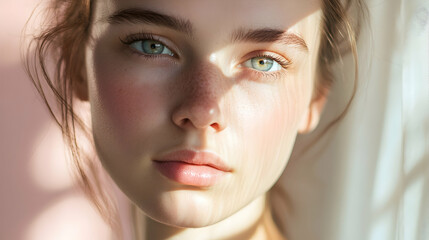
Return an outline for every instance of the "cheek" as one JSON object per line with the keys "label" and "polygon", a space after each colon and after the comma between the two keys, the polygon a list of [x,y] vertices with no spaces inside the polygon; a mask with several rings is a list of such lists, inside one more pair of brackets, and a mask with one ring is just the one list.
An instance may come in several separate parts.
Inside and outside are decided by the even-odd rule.
{"label": "cheek", "polygon": [[142,145],[147,139],[155,136],[152,133],[162,128],[170,120],[167,109],[169,104],[167,83],[171,74],[167,71],[162,71],[158,68],[146,67],[142,64],[130,64],[126,61],[115,56],[108,56],[102,53],[107,51],[103,51],[99,54],[95,51],[93,62],[93,76],[90,80],[90,98],[92,110],[93,126],[94,135],[99,135],[98,139],[103,141],[108,148],[122,150],[119,152],[132,151],[140,151]]}
{"label": "cheek", "polygon": [[241,124],[239,135],[242,142],[236,145],[240,146],[237,152],[244,153],[238,169],[242,169],[243,176],[242,181],[243,186],[251,186],[256,188],[258,193],[262,193],[268,190],[278,179],[287,163],[296,138],[299,123],[305,112],[311,93],[311,88],[306,88],[305,83],[296,81],[298,79],[288,79],[288,83],[269,87],[262,94],[256,93],[249,94],[247,100],[250,107],[244,108],[239,117]]}
{"label": "cheek", "polygon": [[94,86],[91,92],[95,93],[95,98],[102,110],[104,115],[110,119],[113,124],[121,126],[125,130],[143,125],[138,120],[150,125],[156,122],[160,116],[165,105],[165,88],[163,84],[168,76],[160,71],[139,65],[135,64],[134,65],[126,64],[126,61],[116,60],[112,58],[96,55],[94,60],[95,68]]}
{"label": "cheek", "polygon": [[112,126],[121,126],[121,132],[129,133],[138,128],[153,128],[160,120],[163,116],[162,111],[165,107],[165,100],[163,96],[163,87],[157,84],[149,82],[144,82],[144,77],[130,75],[126,75],[112,71],[107,71],[100,74],[97,78],[98,87],[96,91],[101,113],[104,119],[110,121]]}

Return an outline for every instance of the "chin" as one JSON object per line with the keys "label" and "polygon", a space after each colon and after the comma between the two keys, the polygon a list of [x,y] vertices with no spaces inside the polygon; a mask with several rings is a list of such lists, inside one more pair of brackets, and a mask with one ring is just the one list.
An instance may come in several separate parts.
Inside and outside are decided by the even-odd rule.
{"label": "chin", "polygon": [[182,228],[201,228],[209,226],[215,224],[221,220],[213,222],[207,221],[197,221],[194,219],[167,219],[171,221],[158,221],[157,219],[153,219],[163,224],[175,227]]}
{"label": "chin", "polygon": [[209,226],[215,224],[224,218],[216,219],[212,217],[214,216],[209,216],[206,211],[202,210],[195,210],[193,211],[176,215],[172,214],[165,214],[161,215],[157,214],[156,216],[149,214],[145,214],[153,220],[166,225],[174,227],[183,228],[201,228]]}
{"label": "chin", "polygon": [[221,206],[225,205],[214,200],[194,193],[183,195],[184,191],[176,194],[165,194],[161,199],[157,199],[152,202],[153,204],[147,202],[140,205],[140,208],[146,216],[160,223],[171,226],[182,228],[200,228],[209,226],[218,223],[229,216],[226,208]]}

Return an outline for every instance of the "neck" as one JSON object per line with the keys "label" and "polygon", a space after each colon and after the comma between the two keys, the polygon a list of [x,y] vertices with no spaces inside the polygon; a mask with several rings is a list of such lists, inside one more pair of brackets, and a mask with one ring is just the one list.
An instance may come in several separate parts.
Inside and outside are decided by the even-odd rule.
{"label": "neck", "polygon": [[[206,227],[198,228],[182,228],[163,224],[146,217],[139,211],[136,218],[136,229],[137,239],[145,240],[178,239],[176,240],[187,239],[221,239],[225,240],[234,239],[280,239],[281,236],[272,220],[270,212],[267,204],[266,194],[259,197],[239,211],[231,216],[215,224]],[[273,228],[275,232],[273,236]]]}

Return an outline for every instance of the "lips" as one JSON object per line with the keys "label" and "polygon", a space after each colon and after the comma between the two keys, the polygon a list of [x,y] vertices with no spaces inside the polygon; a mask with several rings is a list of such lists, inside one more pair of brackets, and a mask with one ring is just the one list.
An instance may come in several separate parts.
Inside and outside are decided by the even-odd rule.
{"label": "lips", "polygon": [[179,151],[170,152],[153,160],[154,164],[161,174],[171,180],[181,184],[200,187],[207,187],[215,184],[223,177],[233,170],[224,163],[218,155],[212,152],[205,151],[181,150]]}

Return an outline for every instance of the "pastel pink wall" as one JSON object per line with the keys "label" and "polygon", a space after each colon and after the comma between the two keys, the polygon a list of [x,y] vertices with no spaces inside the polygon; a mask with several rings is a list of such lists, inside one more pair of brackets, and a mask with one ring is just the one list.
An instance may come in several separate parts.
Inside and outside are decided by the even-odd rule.
{"label": "pastel pink wall", "polygon": [[64,156],[64,149],[60,133],[51,120],[46,109],[23,69],[20,58],[21,31],[25,23],[38,1],[30,0],[18,0],[16,1],[0,1],[0,239],[11,240],[89,239],[108,239],[109,230],[79,191],[76,191],[70,178]]}

